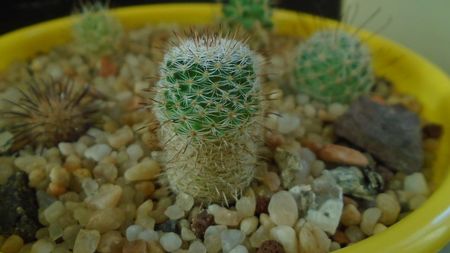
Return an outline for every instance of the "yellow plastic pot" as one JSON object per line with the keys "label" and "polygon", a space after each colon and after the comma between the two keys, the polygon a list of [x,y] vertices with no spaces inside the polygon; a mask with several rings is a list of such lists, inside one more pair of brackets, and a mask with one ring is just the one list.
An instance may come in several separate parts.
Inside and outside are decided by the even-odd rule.
{"label": "yellow plastic pot", "polygon": [[[361,31],[362,40],[367,40],[374,54],[375,67],[378,74],[386,77],[393,81],[399,91],[416,96],[424,106],[423,116],[429,120],[444,125],[444,135],[439,148],[437,161],[432,169],[427,175],[432,187],[435,191],[423,206],[384,232],[338,251],[342,253],[358,252],[371,253],[399,253],[404,252],[413,253],[417,252],[424,253],[436,252],[450,241],[450,177],[448,173],[450,165],[450,80],[444,73],[424,59],[412,52],[398,45],[380,37]],[[76,18],[70,17],[39,24],[4,35],[0,39],[0,72],[14,61],[29,58],[38,52],[42,52],[71,39],[71,27]],[[213,4],[170,4],[126,8],[114,10],[114,14],[121,19],[126,28],[133,29],[149,23],[174,22],[186,25],[212,23],[220,14],[220,6]],[[276,32],[283,35],[306,36],[316,29],[326,27],[336,28],[338,23],[312,16],[281,10],[274,13]]]}

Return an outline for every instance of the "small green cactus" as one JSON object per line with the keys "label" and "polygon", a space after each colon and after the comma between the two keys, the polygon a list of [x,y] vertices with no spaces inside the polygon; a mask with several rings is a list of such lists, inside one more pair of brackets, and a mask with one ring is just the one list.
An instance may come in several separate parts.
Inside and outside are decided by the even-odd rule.
{"label": "small green cactus", "polygon": [[256,124],[262,113],[259,77],[259,66],[260,58],[244,44],[236,40],[223,38],[219,35],[198,36],[182,41],[179,45],[171,48],[164,58],[161,68],[161,78],[157,84],[154,111],[161,125],[160,135],[166,143],[165,152],[170,161],[166,167],[167,177],[174,192],[183,192],[191,195],[200,201],[215,202],[225,202],[236,196],[247,187],[253,178],[257,145],[254,139],[260,127]]}
{"label": "small green cactus", "polygon": [[74,37],[77,47],[80,52],[88,55],[101,56],[111,54],[118,46],[123,35],[123,29],[119,21],[109,14],[107,7],[97,2],[97,3],[82,6],[81,16],[81,20],[74,25],[73,30]]}
{"label": "small green cactus", "polygon": [[369,49],[356,37],[342,30],[324,30],[316,33],[310,38],[299,46],[296,58],[296,65],[294,74],[296,79],[296,85],[299,92],[306,94],[319,101],[326,103],[331,103],[335,102],[344,103],[348,103],[360,96],[370,91],[374,83],[374,76],[372,68],[372,58]]}
{"label": "small green cactus", "polygon": [[273,27],[272,16],[272,9],[270,5],[270,0],[230,0],[223,8],[223,12],[224,18],[226,23],[230,24],[231,26],[240,25],[248,31],[255,29],[255,26],[259,26],[263,28],[269,29]]}

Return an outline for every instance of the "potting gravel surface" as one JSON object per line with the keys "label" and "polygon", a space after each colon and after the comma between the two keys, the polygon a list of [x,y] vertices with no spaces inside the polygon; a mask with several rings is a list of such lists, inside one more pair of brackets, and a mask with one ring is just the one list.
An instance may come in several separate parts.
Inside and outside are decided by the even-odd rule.
{"label": "potting gravel surface", "polygon": [[[348,106],[336,103],[324,105],[311,100],[308,96],[293,93],[291,89],[292,81],[288,75],[292,60],[289,55],[299,39],[273,36],[267,68],[272,72],[264,78],[263,87],[264,93],[269,94],[268,111],[272,113],[264,118],[265,131],[255,178],[248,190],[244,192],[235,203],[228,206],[195,202],[191,196],[184,194],[173,194],[163,180],[164,165],[160,158],[162,148],[155,129],[149,127],[155,120],[150,110],[140,105],[148,94],[143,90],[154,85],[163,52],[160,48],[177,28],[169,24],[156,27],[148,27],[128,32],[121,48],[111,57],[94,62],[82,56],[70,44],[39,55],[24,63],[18,63],[0,77],[0,109],[9,106],[3,99],[17,100],[20,94],[17,88],[24,88],[31,72],[35,78],[60,80],[71,79],[78,88],[88,83],[101,102],[101,121],[74,142],[62,142],[51,148],[25,148],[14,156],[0,156],[0,184],[4,185],[9,177],[19,170],[27,173],[30,187],[35,190],[39,207],[38,217],[42,227],[36,233],[36,240],[25,242],[17,235],[4,234],[0,236],[0,251],[4,253],[26,252],[39,253],[142,252],[235,253],[256,252],[319,253],[332,251],[352,244],[383,231],[419,207],[427,198],[432,190],[423,175],[431,165],[438,140],[433,134],[424,139],[425,162],[423,170],[416,172],[392,170],[377,162],[378,158],[340,138],[335,137],[333,124],[348,111]],[[420,105],[411,97],[395,93],[387,80],[379,79],[370,97],[386,106],[399,105],[420,113]]]}

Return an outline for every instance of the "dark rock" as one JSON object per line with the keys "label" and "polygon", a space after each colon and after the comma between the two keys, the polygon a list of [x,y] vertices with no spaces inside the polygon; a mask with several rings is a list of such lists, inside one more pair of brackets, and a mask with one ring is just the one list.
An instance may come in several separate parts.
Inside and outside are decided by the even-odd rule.
{"label": "dark rock", "polygon": [[285,251],[283,247],[278,241],[272,240],[266,240],[268,241],[264,241],[258,249],[256,253],[285,253]]}
{"label": "dark rock", "polygon": [[203,240],[206,229],[210,226],[214,224],[214,219],[213,215],[209,214],[205,211],[202,211],[194,217],[191,224],[191,228],[194,233],[197,237],[198,238]]}
{"label": "dark rock", "polygon": [[422,131],[424,138],[438,139],[442,136],[443,132],[443,128],[441,125],[437,124],[429,123],[430,124],[426,124],[422,129]]}
{"label": "dark rock", "polygon": [[156,225],[156,230],[159,230],[165,232],[165,233],[172,232],[179,234],[180,232],[180,227],[177,221],[173,220],[168,220],[163,223],[159,224]]}
{"label": "dark rock", "polygon": [[268,207],[270,200],[268,197],[262,196],[258,196],[256,199],[256,205],[255,212],[256,216],[258,216],[263,213],[269,214],[268,213]]}
{"label": "dark rock", "polygon": [[9,178],[5,185],[0,186],[0,234],[6,236],[13,234],[16,234],[20,236],[27,242],[35,240],[35,234],[38,229],[42,227],[38,220],[38,206],[35,191],[28,186],[28,178],[26,173],[18,171]]}
{"label": "dark rock", "polygon": [[342,188],[344,194],[352,196],[358,198],[369,200],[374,200],[377,194],[383,190],[384,186],[384,181],[381,175],[374,171],[370,169],[354,167],[355,166],[346,167],[342,166],[331,170],[329,172],[333,177],[338,185]]}
{"label": "dark rock", "polygon": [[350,107],[348,111],[335,122],[335,132],[337,136],[344,138],[356,145],[364,149],[388,167],[394,170],[409,173],[418,171],[422,168],[424,160],[420,122],[418,116],[414,113],[400,106],[388,106],[377,103],[366,97],[362,97],[353,103]]}

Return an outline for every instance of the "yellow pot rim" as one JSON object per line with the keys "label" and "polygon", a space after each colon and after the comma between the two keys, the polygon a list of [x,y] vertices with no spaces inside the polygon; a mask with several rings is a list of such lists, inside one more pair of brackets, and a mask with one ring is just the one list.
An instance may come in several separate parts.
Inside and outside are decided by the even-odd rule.
{"label": "yellow pot rim", "polygon": [[[348,247],[337,251],[341,253],[360,252],[370,253],[429,252],[435,252],[442,248],[450,239],[450,177],[448,173],[450,163],[448,158],[441,158],[435,166],[431,180],[439,186],[426,202],[418,209],[385,231]],[[425,106],[424,117],[444,124],[445,131],[443,148],[439,149],[439,157],[450,157],[450,136],[450,119],[445,118],[445,109],[450,109],[450,80],[440,69],[421,57],[407,49],[384,38],[362,31],[361,36],[370,37],[369,45],[373,51],[380,48],[387,48],[388,52],[374,52],[375,62],[375,67],[380,75],[388,76],[400,91],[417,95],[419,99]],[[77,17],[71,16],[34,25],[8,33],[0,37],[0,72],[14,61],[28,58],[40,51],[45,51],[70,40],[71,36],[70,30]],[[122,8],[113,10],[113,14],[117,16],[128,29],[136,28],[148,23],[169,22],[191,25],[209,23],[215,21],[220,15],[220,4],[156,4],[150,5]],[[306,36],[318,27],[336,27],[336,23],[330,20],[284,10],[274,11],[275,31],[281,34],[301,34]],[[403,57],[400,63],[385,70],[381,71],[388,61],[399,55]],[[417,85],[412,88],[406,83],[412,81],[428,85]]]}

